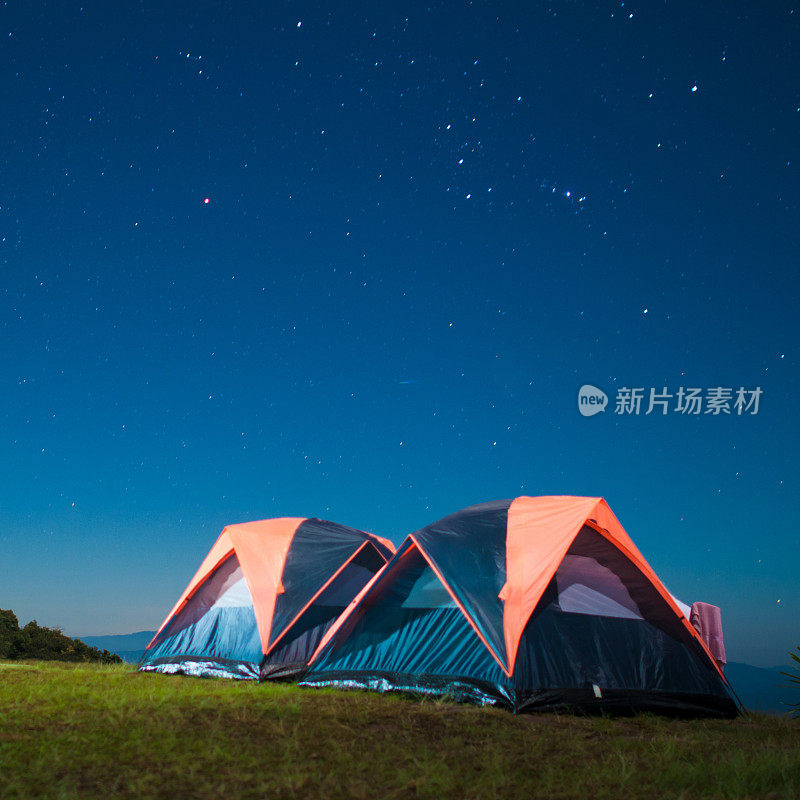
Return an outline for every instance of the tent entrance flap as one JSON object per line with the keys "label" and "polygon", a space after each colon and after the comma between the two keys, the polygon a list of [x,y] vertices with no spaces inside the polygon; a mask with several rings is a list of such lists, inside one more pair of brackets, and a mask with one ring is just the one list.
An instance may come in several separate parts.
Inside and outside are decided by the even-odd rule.
{"label": "tent entrance flap", "polygon": [[147,652],[147,662],[157,665],[190,661],[218,663],[223,673],[232,665],[245,664],[257,666],[261,659],[261,646],[256,625],[252,598],[236,555],[231,555],[216,568],[197,588],[183,607],[168,623],[156,638]]}
{"label": "tent entrance flap", "polygon": [[585,527],[572,544],[523,632],[514,676],[520,705],[530,708],[572,705],[587,707],[597,706],[597,697],[580,691],[596,685],[604,693],[615,691],[615,704],[621,709],[629,692],[631,708],[657,702],[654,692],[668,693],[682,710],[730,706],[729,696],[716,671],[657,590],[633,563],[603,536]]}

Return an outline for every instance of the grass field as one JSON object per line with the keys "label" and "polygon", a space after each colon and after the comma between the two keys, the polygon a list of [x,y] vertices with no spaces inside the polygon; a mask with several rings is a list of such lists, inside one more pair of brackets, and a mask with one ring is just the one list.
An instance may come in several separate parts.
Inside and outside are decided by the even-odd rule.
{"label": "grass field", "polygon": [[800,723],[761,715],[729,721],[681,721],[649,716],[619,719],[545,715],[512,715],[504,711],[382,695],[299,689],[293,685],[241,683],[136,673],[132,667],[0,662],[0,800],[23,798],[190,798],[194,800],[246,798],[582,798],[800,798]]}

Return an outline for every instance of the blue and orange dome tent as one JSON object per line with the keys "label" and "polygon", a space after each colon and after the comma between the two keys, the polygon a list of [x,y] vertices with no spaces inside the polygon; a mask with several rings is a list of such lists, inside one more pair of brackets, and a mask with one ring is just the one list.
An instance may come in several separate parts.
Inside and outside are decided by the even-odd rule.
{"label": "blue and orange dome tent", "polygon": [[734,696],[707,642],[690,622],[683,606],[669,593],[602,498],[546,496],[492,502],[461,510],[408,536],[389,563],[375,575],[322,638],[301,685],[355,687],[436,694],[503,706],[516,711],[558,709],[631,711],[648,710],[670,713],[731,716],[739,710]]}
{"label": "blue and orange dome tent", "polygon": [[318,519],[279,518],[226,526],[147,648],[138,667],[144,671],[244,678],[292,677],[302,673],[325,632],[393,553],[392,542],[362,531]]}

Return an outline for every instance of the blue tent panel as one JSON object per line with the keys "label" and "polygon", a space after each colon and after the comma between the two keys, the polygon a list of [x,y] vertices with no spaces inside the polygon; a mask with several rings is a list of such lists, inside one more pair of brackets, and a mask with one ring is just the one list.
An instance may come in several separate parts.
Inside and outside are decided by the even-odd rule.
{"label": "blue tent panel", "polygon": [[262,650],[250,593],[237,558],[233,554],[215,570],[161,633],[146,653],[140,666],[144,671],[177,672],[196,675],[258,678]]}
{"label": "blue tent panel", "polygon": [[303,685],[333,685],[450,695],[483,703],[510,702],[510,683],[487,648],[478,637],[422,555],[415,549],[395,562],[381,582],[382,590],[369,597],[357,611],[358,619],[344,630],[337,632],[331,644],[303,680]]}

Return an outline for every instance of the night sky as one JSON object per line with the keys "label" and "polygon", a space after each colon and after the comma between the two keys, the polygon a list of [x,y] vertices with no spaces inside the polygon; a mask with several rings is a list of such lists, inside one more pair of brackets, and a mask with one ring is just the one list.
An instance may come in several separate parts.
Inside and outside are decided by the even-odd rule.
{"label": "night sky", "polygon": [[[800,11],[785,3],[584,2],[374,4],[8,1],[0,9],[0,433],[0,606],[78,636],[156,628],[225,524],[277,516],[318,516],[401,540],[404,535],[466,505],[524,494],[602,495],[672,592],[687,602],[702,599],[722,606],[729,660],[779,665],[800,641],[798,497],[800,413],[797,145],[800,140],[797,43]],[[676,395],[680,387],[762,389],[758,413],[724,414],[645,413],[650,388]],[[607,392],[608,409],[592,418],[579,415],[576,395],[584,383]],[[641,414],[615,414],[615,393],[631,386],[645,389]]]}

